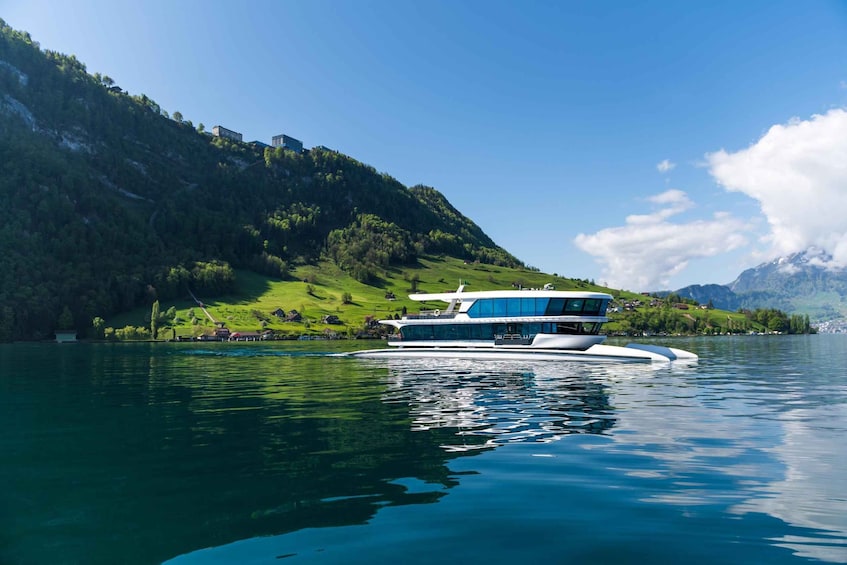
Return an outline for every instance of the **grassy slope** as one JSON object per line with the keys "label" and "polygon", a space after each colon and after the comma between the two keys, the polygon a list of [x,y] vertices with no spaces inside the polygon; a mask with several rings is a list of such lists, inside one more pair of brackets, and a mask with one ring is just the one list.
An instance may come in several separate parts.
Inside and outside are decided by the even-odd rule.
{"label": "grassy slope", "polygon": [[[425,305],[408,299],[414,276],[418,277],[417,290],[425,292],[441,292],[455,290],[461,281],[465,282],[467,291],[506,289],[517,283],[525,287],[541,287],[548,282],[554,284],[557,290],[582,290],[607,292],[623,299],[643,298],[636,294],[616,291],[584,282],[526,270],[480,264],[466,264],[459,259],[430,257],[419,260],[418,265],[391,269],[384,273],[382,279],[372,286],[359,283],[330,263],[300,267],[293,272],[293,280],[277,281],[246,271],[237,272],[238,294],[211,299],[200,296],[210,314],[233,331],[260,331],[263,318],[267,328],[290,335],[319,334],[328,329],[343,335],[361,329],[367,315],[379,319],[399,314],[404,306],[412,313],[422,308],[439,308],[445,306],[441,302]],[[178,336],[189,336],[211,330],[214,326],[190,300],[160,303],[162,313],[173,305],[181,322],[175,328]],[[740,324],[744,317],[740,314],[714,310],[706,311],[693,309],[681,314],[712,320],[714,325],[726,327],[728,316]],[[128,325],[145,326],[149,324],[149,309],[139,309],[109,320],[107,325],[118,328]],[[285,322],[270,314],[278,308],[298,311],[309,321],[297,323]],[[343,325],[326,325],[319,321],[326,315],[338,315]],[[342,296],[346,291],[352,295],[352,304],[342,304]],[[200,323],[194,324],[188,315],[192,310]],[[385,293],[394,292],[396,300],[386,300]],[[159,336],[166,338],[172,336],[169,329]],[[612,322],[606,326],[610,332],[616,328]],[[307,286],[313,287],[313,294],[307,294]]]}

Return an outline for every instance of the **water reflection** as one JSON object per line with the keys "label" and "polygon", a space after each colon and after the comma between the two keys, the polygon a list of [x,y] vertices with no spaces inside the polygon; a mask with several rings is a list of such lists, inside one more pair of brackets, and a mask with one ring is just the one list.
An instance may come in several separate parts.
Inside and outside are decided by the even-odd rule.
{"label": "water reflection", "polygon": [[847,427],[847,383],[843,363],[844,339],[837,336],[800,336],[796,338],[711,340],[705,343],[717,353],[703,356],[696,375],[663,374],[649,384],[619,382],[611,399],[619,410],[613,451],[650,458],[654,464],[639,463],[617,469],[629,475],[654,481],[641,489],[643,502],[681,507],[687,517],[706,516],[718,508],[737,519],[754,520],[761,516],[773,517],[787,527],[774,528],[768,542],[789,549],[800,557],[847,564],[847,450],[843,445]]}
{"label": "water reflection", "polygon": [[816,340],[710,340],[681,345],[702,354],[698,365],[609,364],[348,359],[326,355],[329,345],[99,346],[0,348],[0,444],[5,462],[0,468],[0,563],[151,563],[182,554],[184,563],[270,561],[296,553],[342,563],[402,557],[405,562],[460,559],[493,562],[677,562],[682,554],[691,562],[791,562],[800,557],[847,563],[847,449],[847,382],[842,343]]}
{"label": "water reflection", "polygon": [[387,387],[381,398],[387,403],[400,403],[408,406],[412,431],[421,432],[442,428],[455,430],[454,441],[441,445],[446,451],[457,452],[489,448],[510,443],[555,441],[566,435],[577,433],[601,434],[614,426],[615,418],[603,380],[597,377],[598,367],[588,369],[582,364],[542,363],[511,361],[503,362],[456,360],[399,359],[372,363],[384,365],[388,368]]}

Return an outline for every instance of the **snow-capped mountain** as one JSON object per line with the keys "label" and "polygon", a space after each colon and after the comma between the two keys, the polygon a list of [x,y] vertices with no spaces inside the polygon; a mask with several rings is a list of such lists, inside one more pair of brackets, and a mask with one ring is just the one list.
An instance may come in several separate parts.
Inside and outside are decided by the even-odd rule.
{"label": "snow-capped mountain", "polygon": [[808,314],[813,321],[821,321],[847,317],[847,269],[834,264],[832,255],[818,248],[811,248],[805,251],[779,258],[744,271],[729,285],[693,285],[676,291],[682,296],[693,298],[701,303],[713,302],[714,307],[731,310],[742,308],[776,308],[794,314]]}

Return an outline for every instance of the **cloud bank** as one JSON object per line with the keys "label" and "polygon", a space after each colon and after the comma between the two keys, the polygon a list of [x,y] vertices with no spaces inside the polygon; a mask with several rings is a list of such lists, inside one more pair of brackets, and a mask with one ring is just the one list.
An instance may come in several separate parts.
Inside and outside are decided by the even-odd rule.
{"label": "cloud bank", "polygon": [[833,109],[825,114],[812,116],[809,120],[793,119],[786,124],[773,126],[756,142],[746,149],[733,153],[722,150],[706,155],[709,171],[716,181],[729,191],[740,192],[756,200],[771,229],[765,240],[769,248],[766,254],[771,258],[787,255],[814,247],[822,249],[832,255],[829,267],[847,267],[847,110]]}
{"label": "cloud bank", "polygon": [[649,291],[667,289],[670,279],[684,270],[691,259],[710,257],[736,249],[746,244],[747,240],[744,234],[748,229],[745,223],[726,213],[715,214],[711,219],[694,221],[686,223],[674,223],[667,220],[693,207],[693,203],[683,191],[672,189],[652,197],[648,200],[658,208],[651,214],[627,216],[624,226],[608,228],[593,234],[579,234],[574,241],[578,248],[592,255],[604,265],[603,282],[609,286],[637,291]]}

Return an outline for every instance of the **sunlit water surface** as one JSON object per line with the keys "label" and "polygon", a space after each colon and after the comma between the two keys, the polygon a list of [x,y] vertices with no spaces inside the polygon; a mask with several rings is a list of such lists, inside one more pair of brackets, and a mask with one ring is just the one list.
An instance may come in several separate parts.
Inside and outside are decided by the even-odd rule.
{"label": "sunlit water surface", "polygon": [[0,354],[0,563],[168,563],[182,564],[313,562],[317,563],[430,562],[531,563],[847,563],[847,336],[749,337],[675,340],[672,345],[698,352],[700,362],[670,365],[352,359],[332,355],[357,343],[61,345],[3,345]]}

